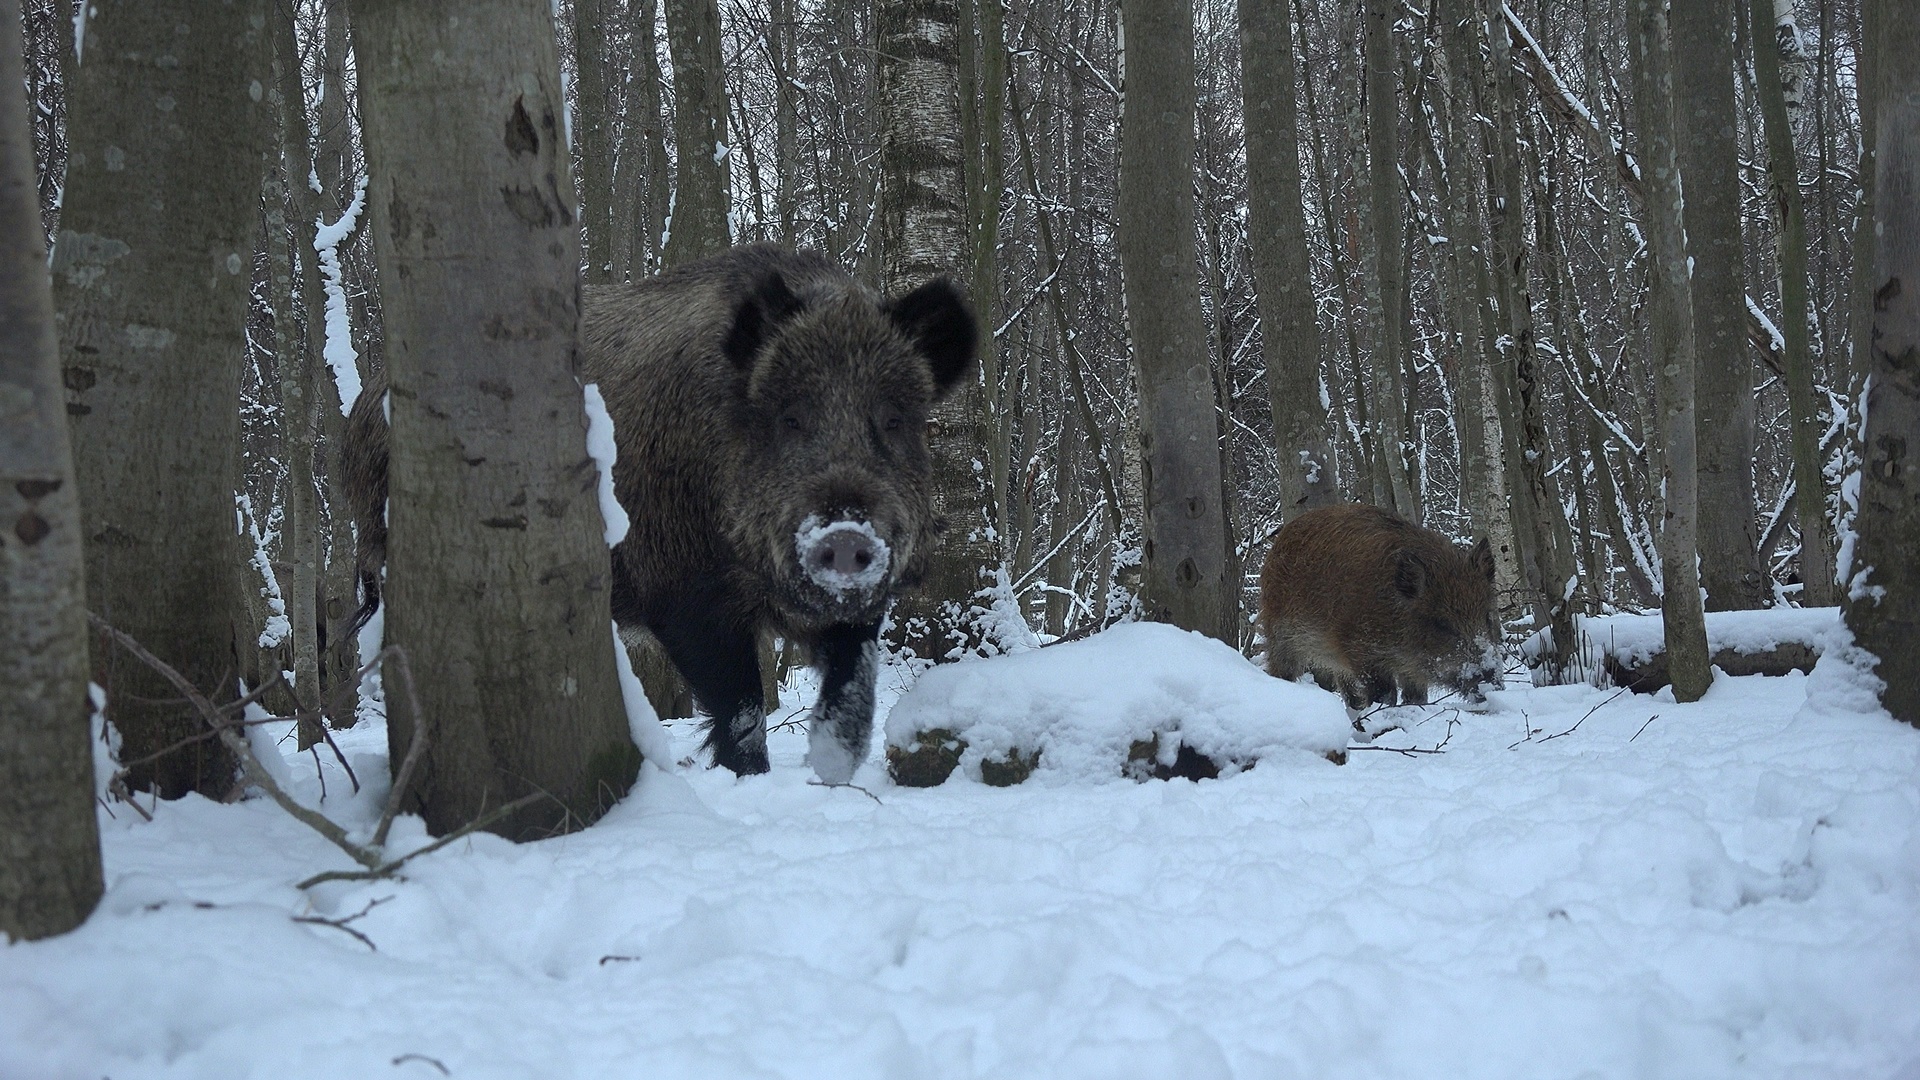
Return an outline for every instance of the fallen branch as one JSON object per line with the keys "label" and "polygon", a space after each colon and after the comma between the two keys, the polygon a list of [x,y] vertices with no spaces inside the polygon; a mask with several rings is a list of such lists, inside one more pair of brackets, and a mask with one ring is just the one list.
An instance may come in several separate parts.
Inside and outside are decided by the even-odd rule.
{"label": "fallen branch", "polygon": [[365,916],[375,907],[391,899],[390,896],[370,900],[359,912],[339,919],[330,919],[319,916],[297,916],[292,919],[298,923],[326,926],[350,934],[367,946],[371,951],[378,952],[377,947],[369,937],[349,924]]}
{"label": "fallen branch", "polygon": [[222,743],[238,760],[249,783],[261,788],[280,806],[358,862],[370,868],[380,866],[384,860],[379,852],[350,840],[342,828],[321,814],[301,805],[282,789],[253,752],[247,740],[235,730],[236,726],[196,687],[172,666],[161,660],[128,634],[112,626],[90,610],[87,618],[93,626],[164,678],[184,695],[214,731]]}
{"label": "fallen branch", "polygon": [[457,840],[483,829],[513,812],[550,796],[542,792],[528,795],[502,805],[432,843],[397,859],[382,863],[363,871],[329,871],[314,875],[298,883],[295,887],[303,890],[329,881],[360,880],[374,880],[387,878],[412,859],[434,852]]}
{"label": "fallen branch", "polygon": [[303,889],[332,880],[371,880],[389,877],[406,863],[490,825],[513,812],[551,795],[541,791],[500,806],[436,841],[397,859],[389,859],[382,850],[393,819],[397,816],[406,787],[424,751],[424,727],[411,671],[403,648],[392,644],[361,669],[360,678],[387,659],[395,659],[416,720],[413,741],[397,775],[372,846],[352,842],[345,830],[320,813],[301,805],[279,785],[254,753],[248,740],[241,734],[247,722],[229,717],[176,669],[147,650],[138,641],[89,610],[89,623],[177,688],[239,762],[247,781],[267,793],[280,807],[339,848],[366,869],[358,871],[328,871],[306,879],[296,887]]}

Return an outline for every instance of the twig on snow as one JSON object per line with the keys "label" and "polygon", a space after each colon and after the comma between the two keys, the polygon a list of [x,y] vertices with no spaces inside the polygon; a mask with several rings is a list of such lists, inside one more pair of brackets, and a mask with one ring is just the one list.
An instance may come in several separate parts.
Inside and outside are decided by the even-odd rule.
{"label": "twig on snow", "polygon": [[417,1061],[432,1065],[444,1076],[451,1076],[450,1071],[443,1063],[432,1057],[417,1053],[404,1053],[392,1059],[391,1064],[396,1067],[410,1061]]}
{"label": "twig on snow", "polygon": [[1541,740],[1543,743],[1572,733],[1578,729],[1584,721],[1602,708],[1616,700],[1623,694],[1627,693],[1628,689],[1623,687],[1603,701],[1590,708],[1586,713],[1569,728],[1556,734],[1550,735]]}
{"label": "twig on snow", "polygon": [[818,780],[810,780],[807,785],[833,789],[839,789],[843,788],[854,790],[866,795],[878,804],[885,806],[876,794],[861,786],[850,783],[829,783]]}
{"label": "twig on snow", "polygon": [[393,898],[389,896],[370,900],[361,910],[351,915],[336,919],[330,919],[319,916],[293,916],[293,921],[299,923],[325,926],[340,930],[353,936],[364,944],[372,951],[377,952],[377,947],[369,937],[349,924],[365,916],[375,907]]}
{"label": "twig on snow", "polygon": [[1637,730],[1634,736],[1630,737],[1629,742],[1636,740],[1640,734],[1644,732],[1649,725],[1655,720],[1659,718],[1661,714],[1655,713],[1649,717],[1645,723]]}

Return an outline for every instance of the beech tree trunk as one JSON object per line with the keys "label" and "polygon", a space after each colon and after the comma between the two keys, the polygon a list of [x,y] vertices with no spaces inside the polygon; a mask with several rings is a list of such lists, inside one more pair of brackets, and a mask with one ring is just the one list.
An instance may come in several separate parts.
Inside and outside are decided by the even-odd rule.
{"label": "beech tree trunk", "polygon": [[662,259],[663,268],[674,266],[715,253],[731,245],[730,147],[727,135],[728,107],[721,48],[721,22],[716,0],[666,0],[665,13],[675,95],[673,115],[677,161],[676,176]]}
{"label": "beech tree trunk", "polygon": [[423,725],[427,751],[405,802],[438,834],[460,826],[509,800],[538,792],[548,796],[491,826],[509,838],[530,839],[590,824],[631,786],[641,759],[630,738],[615,667],[608,595],[610,569],[576,366],[579,246],[551,17],[545,0],[361,1],[354,5],[375,245],[383,291],[391,411],[385,639],[404,648],[419,691],[418,714],[401,678],[386,676],[390,749],[396,767]]}
{"label": "beech tree trunk", "polygon": [[1195,90],[1192,0],[1122,0],[1124,49],[1117,235],[1140,406],[1145,532],[1142,601],[1147,617],[1211,635],[1237,647],[1239,629],[1228,590],[1237,590],[1240,582],[1228,579],[1215,394],[1197,278],[1193,183]]}
{"label": "beech tree trunk", "polygon": [[89,741],[88,667],[80,504],[69,443],[36,179],[34,146],[24,94],[22,23],[18,0],[0,0],[0,181],[0,404],[0,606],[0,941],[40,938],[66,932],[84,922],[103,893],[103,875],[94,803],[93,759]]}
{"label": "beech tree trunk", "polygon": [[1696,361],[1696,436],[1698,445],[1701,570],[1708,611],[1767,607],[1772,587],[1758,556],[1758,529],[1753,490],[1755,406],[1752,357],[1747,336],[1734,67],[1734,0],[1672,0],[1672,36],[1685,43],[1689,62],[1675,65],[1677,146],[1684,181],[1687,248],[1693,259],[1694,334]]}
{"label": "beech tree trunk", "polygon": [[1252,258],[1279,476],[1283,521],[1307,509],[1340,501],[1327,436],[1327,416],[1320,379],[1320,348],[1306,232],[1292,21],[1282,0],[1239,0],[1242,81],[1248,162],[1248,240]]}
{"label": "beech tree trunk", "polygon": [[[83,61],[71,70],[68,182],[53,265],[54,290],[77,480],[85,493],[86,576],[91,608],[178,670],[217,703],[234,697],[237,651],[234,604],[245,557],[234,531],[241,365],[261,183],[261,149],[272,128],[263,2],[212,5],[154,0],[93,0]],[[204,722],[162,678],[112,648],[95,649],[96,681],[105,687],[126,760],[144,759],[206,731]],[[203,738],[134,768],[129,782],[173,799],[193,790],[220,799],[233,787],[235,763],[218,741]],[[168,63],[154,62],[155,42],[166,42]]]}
{"label": "beech tree trunk", "polygon": [[1672,103],[1674,99],[1669,30],[1663,0],[1631,0],[1629,14],[1634,92],[1640,122],[1642,175],[1646,186],[1646,235],[1649,251],[1649,323],[1663,467],[1664,513],[1659,546],[1664,585],[1662,608],[1666,650],[1675,698],[1682,703],[1698,700],[1712,684],[1696,560],[1697,486],[1694,410],[1694,368],[1691,289]]}
{"label": "beech tree trunk", "polygon": [[1880,658],[1875,672],[1883,682],[1881,703],[1897,718],[1920,727],[1920,562],[1913,553],[1920,550],[1920,72],[1911,61],[1920,51],[1920,21],[1893,0],[1868,0],[1878,32],[1874,55],[1875,140],[1873,341],[1856,547],[1848,574],[1847,619],[1858,644]]}

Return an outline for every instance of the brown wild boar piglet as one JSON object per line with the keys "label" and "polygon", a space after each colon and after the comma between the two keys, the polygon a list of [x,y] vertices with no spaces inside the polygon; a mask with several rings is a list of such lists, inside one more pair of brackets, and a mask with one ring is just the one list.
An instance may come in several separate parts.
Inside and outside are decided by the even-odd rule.
{"label": "brown wild boar piglet", "polygon": [[1341,692],[1351,709],[1395,702],[1396,688],[1403,704],[1425,704],[1430,686],[1440,683],[1474,702],[1485,701],[1483,684],[1499,682],[1499,633],[1493,591],[1494,562],[1486,539],[1465,550],[1438,533],[1371,506],[1345,505],[1312,509],[1282,527],[1273,540],[1261,576],[1260,616],[1270,674],[1289,680],[1309,671],[1323,687]]}

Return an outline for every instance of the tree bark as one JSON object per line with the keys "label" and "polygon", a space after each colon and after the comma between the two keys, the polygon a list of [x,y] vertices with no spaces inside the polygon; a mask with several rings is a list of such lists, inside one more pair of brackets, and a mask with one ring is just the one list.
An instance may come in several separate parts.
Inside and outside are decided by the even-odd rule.
{"label": "tree bark", "polygon": [[1226,579],[1225,542],[1215,397],[1196,271],[1193,180],[1195,94],[1192,0],[1121,0],[1124,34],[1120,179],[1117,205],[1117,235],[1140,406],[1146,536],[1142,601],[1148,617],[1239,644],[1226,591],[1240,584]]}
{"label": "tree bark", "polygon": [[1553,647],[1544,656],[1546,682],[1559,682],[1565,675],[1576,641],[1568,595],[1576,574],[1571,550],[1563,550],[1556,539],[1565,534],[1563,509],[1546,474],[1550,458],[1540,407],[1538,360],[1524,219],[1524,182],[1519,140],[1524,120],[1517,103],[1509,26],[1498,6],[1491,5],[1484,20],[1488,36],[1490,69],[1485,76],[1492,119],[1489,153],[1488,213],[1493,239],[1492,279],[1500,332],[1490,386],[1502,428],[1503,466],[1518,564],[1531,600],[1536,630],[1551,630]]}
{"label": "tree bark", "polygon": [[1736,109],[1734,95],[1734,0],[1672,0],[1672,35],[1685,43],[1690,61],[1675,66],[1679,165],[1685,182],[1687,248],[1693,259],[1694,334],[1696,361],[1696,436],[1699,455],[1699,522],[1702,578],[1708,611],[1761,608],[1771,603],[1771,584],[1760,563],[1753,486],[1755,407],[1752,360],[1747,336]]}
{"label": "tree bark", "polygon": [[[104,619],[139,640],[218,702],[234,695],[237,544],[233,486],[239,442],[238,400],[264,140],[271,129],[262,2],[209,5],[138,0],[99,0],[87,34],[85,61],[72,71],[69,175],[52,271],[76,474],[83,491],[89,603]],[[159,676],[105,649],[96,651],[96,681],[104,686],[127,760],[143,759],[205,731],[204,723]],[[171,798],[193,791],[221,799],[234,784],[234,761],[217,741],[203,739],[134,768],[129,782]]]}
{"label": "tree bark", "polygon": [[1650,346],[1663,451],[1664,517],[1659,542],[1663,581],[1662,610],[1666,649],[1676,701],[1688,702],[1700,699],[1712,683],[1696,560],[1696,470],[1692,302],[1673,112],[1673,80],[1668,24],[1662,0],[1630,0],[1629,17],[1634,91],[1641,129],[1641,162],[1646,191],[1646,232],[1649,251],[1649,303]]}
{"label": "tree bark", "polygon": [[390,760],[398,763],[423,725],[428,746],[406,800],[436,834],[459,827],[499,804],[537,791],[550,795],[492,826],[505,837],[529,839],[589,824],[627,790],[638,769],[615,670],[608,594],[610,567],[576,368],[579,247],[551,18],[544,0],[416,1],[363,0],[354,4],[375,247],[383,289],[390,399],[387,642],[404,646],[420,693],[417,704],[388,679]]}
{"label": "tree bark", "polygon": [[657,54],[658,0],[628,0],[630,62],[625,93],[624,127],[618,156],[616,217],[624,242],[616,243],[617,279],[638,279],[659,267],[671,187],[665,145],[661,74]]}
{"label": "tree bark", "polygon": [[1797,157],[1782,87],[1781,57],[1775,41],[1774,0],[1750,0],[1751,36],[1754,43],[1755,75],[1769,157],[1769,192],[1776,224],[1776,250],[1782,306],[1780,331],[1784,341],[1783,358],[1788,399],[1792,458],[1801,540],[1802,605],[1821,606],[1835,603],[1834,560],[1828,533],[1826,488],[1819,446],[1824,427],[1823,413],[1817,402],[1813,366],[1809,348],[1809,307],[1804,205],[1799,186]]}
{"label": "tree bark", "polygon": [[1239,0],[1242,82],[1248,162],[1248,237],[1261,322],[1261,346],[1266,368],[1275,447],[1279,461],[1280,509],[1284,521],[1309,508],[1340,502],[1327,436],[1327,414],[1320,378],[1320,347],[1307,242],[1292,22],[1283,0]]}
{"label": "tree bark", "polygon": [[585,249],[585,281],[599,283],[620,279],[613,248],[614,158],[609,87],[608,8],[612,0],[572,0],[575,104],[571,112],[572,139],[581,165],[580,200]]}
{"label": "tree bark", "polygon": [[1364,29],[1364,51],[1368,174],[1367,199],[1374,250],[1371,270],[1379,291],[1380,311],[1372,365],[1376,374],[1384,372],[1386,401],[1379,400],[1382,385],[1376,382],[1373,406],[1379,451],[1384,457],[1394,510],[1417,521],[1419,514],[1409,477],[1410,434],[1403,422],[1407,392],[1403,370],[1409,334],[1408,315],[1409,292],[1405,270],[1405,208],[1400,170],[1399,112],[1395,89],[1395,47],[1393,29],[1400,6],[1392,0],[1367,0]]}
{"label": "tree bark", "polygon": [[[284,178],[277,202],[269,201],[270,243],[286,255],[275,259],[275,275],[286,274],[285,288],[275,282],[275,325],[275,350],[280,379],[284,440],[288,471],[283,514],[283,549],[288,565],[284,598],[290,627],[294,699],[313,714],[300,722],[296,744],[303,751],[323,739],[318,712],[324,689],[320,651],[322,554],[315,458],[321,402],[315,382],[322,352],[312,339],[322,334],[324,303],[312,257],[318,201],[306,179],[314,170],[293,10],[280,4],[270,11],[274,83],[270,96],[278,112],[279,145],[267,155],[269,168]],[[295,319],[296,302],[304,315]],[[289,223],[286,207],[295,208]]]}
{"label": "tree bark", "polygon": [[0,135],[0,404],[0,568],[0,784],[0,939],[35,939],[63,933],[83,923],[103,893],[103,875],[94,803],[93,761],[89,738],[88,667],[80,503],[70,451],[36,177],[34,142],[21,86],[24,80],[21,12],[17,0],[0,0]]}
{"label": "tree bark", "polygon": [[1884,683],[1880,701],[1894,717],[1920,727],[1920,587],[1920,475],[1920,278],[1920,72],[1909,60],[1920,53],[1920,20],[1888,0],[1865,0],[1872,7],[1878,47],[1872,46],[1876,127],[1874,216],[1876,243],[1873,337],[1856,548],[1848,570],[1847,620],[1859,645],[1880,658],[1875,672]]}
{"label": "tree bark", "polygon": [[677,162],[676,177],[662,259],[663,268],[679,265],[721,251],[731,244],[730,148],[727,135],[728,106],[721,49],[721,22],[716,0],[666,0],[665,10],[670,57],[674,71],[674,132]]}
{"label": "tree bark", "polygon": [[[960,0],[881,0],[874,9],[879,45],[877,74],[881,124],[879,218],[883,289],[895,294],[941,274],[969,281],[976,266],[974,237],[969,236],[959,94]],[[999,562],[987,491],[973,463],[992,456],[984,439],[986,399],[981,377],[973,377],[935,408],[928,432],[935,517],[945,526],[935,543],[921,587],[894,606],[895,638],[923,659],[940,662],[981,645],[980,630],[971,614],[986,568]],[[977,310],[991,310],[991,297],[973,297]],[[989,326],[982,347],[997,349]]]}

